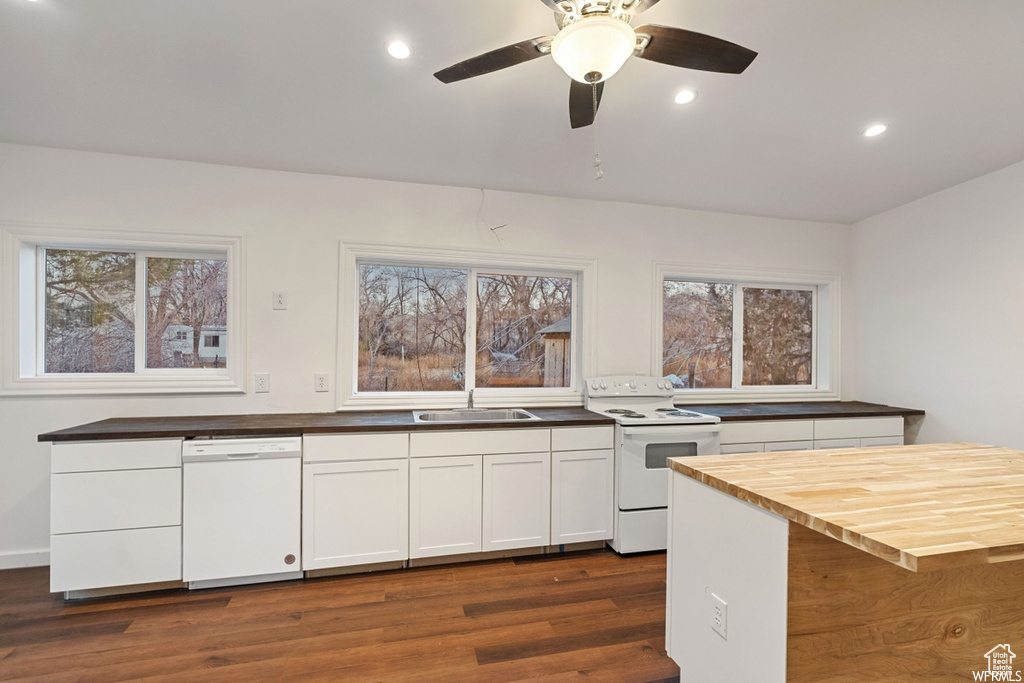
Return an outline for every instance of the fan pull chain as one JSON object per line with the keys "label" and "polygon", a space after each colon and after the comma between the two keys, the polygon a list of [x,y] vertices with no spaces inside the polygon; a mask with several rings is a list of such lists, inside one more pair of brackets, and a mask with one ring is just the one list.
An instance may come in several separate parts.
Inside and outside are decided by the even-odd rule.
{"label": "fan pull chain", "polygon": [[601,160],[598,149],[598,135],[596,119],[598,105],[597,84],[597,80],[591,81],[592,91],[593,117],[594,121],[592,126],[593,130],[594,155],[593,164],[595,171],[594,180],[598,182],[604,175],[601,165]]}

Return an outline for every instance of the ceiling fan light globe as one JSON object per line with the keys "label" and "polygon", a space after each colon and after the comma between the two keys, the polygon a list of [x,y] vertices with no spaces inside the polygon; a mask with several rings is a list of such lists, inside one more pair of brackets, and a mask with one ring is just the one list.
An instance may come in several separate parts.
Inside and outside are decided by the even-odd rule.
{"label": "ceiling fan light globe", "polygon": [[[551,43],[551,54],[554,60],[572,79],[583,83],[600,82],[606,80],[615,74],[637,47],[635,32],[625,21],[604,16],[592,16],[582,18],[562,28]],[[598,80],[588,79],[587,74],[600,73]]]}

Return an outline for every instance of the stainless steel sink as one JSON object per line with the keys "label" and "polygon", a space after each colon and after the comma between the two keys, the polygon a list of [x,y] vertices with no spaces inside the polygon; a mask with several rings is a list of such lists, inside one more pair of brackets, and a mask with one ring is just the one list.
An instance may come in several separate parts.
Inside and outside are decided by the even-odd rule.
{"label": "stainless steel sink", "polygon": [[540,418],[527,411],[520,409],[462,409],[427,411],[413,411],[414,423],[431,422],[460,423],[471,422],[500,422],[523,421],[540,421]]}

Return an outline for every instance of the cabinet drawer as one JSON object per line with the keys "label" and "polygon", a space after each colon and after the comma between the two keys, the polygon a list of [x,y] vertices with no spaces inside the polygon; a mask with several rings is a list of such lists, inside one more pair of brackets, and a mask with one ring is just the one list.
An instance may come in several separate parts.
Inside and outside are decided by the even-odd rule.
{"label": "cabinet drawer", "polygon": [[764,452],[774,452],[803,451],[812,450],[814,446],[813,441],[804,440],[799,441],[788,441],[768,442],[764,444]]}
{"label": "cabinet drawer", "polygon": [[56,443],[51,446],[51,473],[100,471],[105,470],[124,470],[177,467],[181,465],[181,439],[165,439],[161,440],[139,440]]}
{"label": "cabinet drawer", "polygon": [[904,421],[901,416],[895,417],[855,418],[814,420],[814,440],[855,438],[889,436],[903,436]]}
{"label": "cabinet drawer", "polygon": [[726,422],[721,423],[721,443],[750,443],[776,441],[809,441],[814,439],[814,426],[812,420],[780,420],[776,421]]}
{"label": "cabinet drawer", "polygon": [[177,525],[181,524],[181,468],[148,470],[60,473],[51,475],[51,533],[56,534]]}
{"label": "cabinet drawer", "polygon": [[722,445],[720,449],[720,454],[724,455],[760,452],[764,452],[765,448],[765,444],[762,442],[757,443],[748,443],[730,444]]}
{"label": "cabinet drawer", "polygon": [[181,580],[181,526],[59,535],[51,537],[50,591],[57,592],[121,586]]}
{"label": "cabinet drawer", "polygon": [[862,446],[861,439],[857,438],[846,438],[844,439],[836,439],[818,440],[814,441],[814,449],[818,450],[835,449],[858,448]]}
{"label": "cabinet drawer", "polygon": [[357,434],[303,435],[303,461],[310,462],[349,461],[404,458],[408,458],[409,440],[409,433],[363,433]]}
{"label": "cabinet drawer", "polygon": [[510,429],[506,430],[472,430],[425,432],[415,432],[410,435],[410,457],[448,456],[453,455],[481,455],[504,453],[546,452],[550,450],[551,436],[551,429]]}
{"label": "cabinet drawer", "polygon": [[554,428],[551,432],[551,451],[590,450],[610,449],[614,447],[614,427],[610,425],[597,427]]}

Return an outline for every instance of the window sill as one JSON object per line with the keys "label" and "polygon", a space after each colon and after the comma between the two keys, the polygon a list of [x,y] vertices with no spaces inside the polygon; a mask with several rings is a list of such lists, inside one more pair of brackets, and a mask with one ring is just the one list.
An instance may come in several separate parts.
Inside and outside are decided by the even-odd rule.
{"label": "window sill", "polygon": [[[428,395],[402,392],[347,396],[338,407],[338,411],[371,410],[428,409],[464,408],[467,403],[466,392],[436,392]],[[474,406],[480,408],[507,407],[546,407],[581,406],[583,401],[581,393],[567,390],[563,392],[539,392],[531,390],[505,390],[498,393],[491,393],[485,389],[477,389],[474,393]]]}
{"label": "window sill", "polygon": [[205,378],[193,376],[187,377],[153,377],[127,376],[122,378],[56,377],[42,377],[22,378],[4,381],[2,391],[3,396],[66,396],[111,395],[175,394],[244,394],[244,388],[231,377],[223,376]]}
{"label": "window sill", "polygon": [[840,401],[839,393],[825,389],[782,389],[766,388],[762,390],[752,390],[748,389],[738,390],[676,390],[673,399],[676,404],[683,406],[687,404],[730,403],[796,402],[809,401]]}

